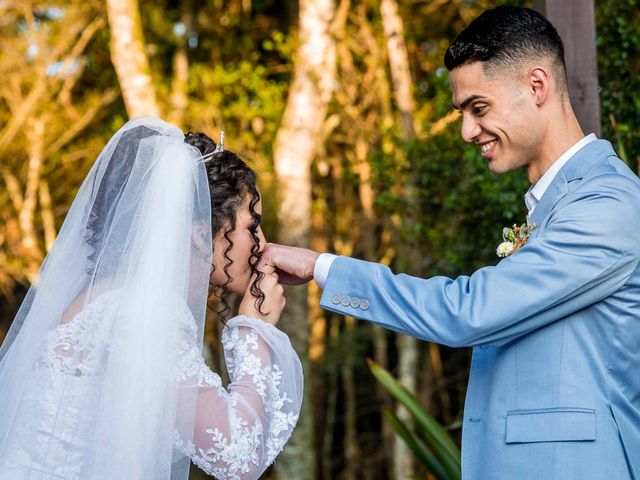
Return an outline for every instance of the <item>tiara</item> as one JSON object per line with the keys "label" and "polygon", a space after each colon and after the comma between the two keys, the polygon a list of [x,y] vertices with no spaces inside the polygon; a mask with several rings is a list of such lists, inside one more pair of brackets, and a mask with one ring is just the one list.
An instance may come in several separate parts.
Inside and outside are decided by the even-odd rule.
{"label": "tiara", "polygon": [[220,140],[213,151],[199,158],[203,161],[207,160],[214,155],[214,154],[219,153],[224,151],[224,135],[225,137],[224,131],[220,130]]}
{"label": "tiara", "polygon": [[221,130],[220,133],[220,140],[215,149],[213,153],[216,153],[224,151],[224,135],[225,135],[223,130]]}

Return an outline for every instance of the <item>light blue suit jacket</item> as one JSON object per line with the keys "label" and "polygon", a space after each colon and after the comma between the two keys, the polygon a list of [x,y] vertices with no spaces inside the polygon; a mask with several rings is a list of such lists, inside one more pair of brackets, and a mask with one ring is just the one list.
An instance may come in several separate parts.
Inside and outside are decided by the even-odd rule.
{"label": "light blue suit jacket", "polygon": [[331,311],[368,320],[383,327],[429,341],[457,347],[473,346],[472,365],[465,406],[462,449],[464,478],[468,480],[624,480],[640,478],[640,179],[618,159],[609,142],[597,140],[584,147],[560,170],[538,204],[531,220],[538,226],[524,247],[494,267],[485,267],[468,276],[421,279],[405,275],[396,275],[381,265],[340,256],[332,263],[320,304]]}

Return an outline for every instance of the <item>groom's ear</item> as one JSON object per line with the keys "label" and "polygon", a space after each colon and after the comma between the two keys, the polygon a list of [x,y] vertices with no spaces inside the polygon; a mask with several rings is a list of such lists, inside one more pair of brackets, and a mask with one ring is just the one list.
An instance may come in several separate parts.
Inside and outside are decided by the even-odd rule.
{"label": "groom's ear", "polygon": [[550,92],[551,84],[551,76],[549,71],[543,67],[538,66],[531,69],[528,74],[527,79],[530,91],[533,97],[534,103],[539,107],[543,105],[546,102]]}

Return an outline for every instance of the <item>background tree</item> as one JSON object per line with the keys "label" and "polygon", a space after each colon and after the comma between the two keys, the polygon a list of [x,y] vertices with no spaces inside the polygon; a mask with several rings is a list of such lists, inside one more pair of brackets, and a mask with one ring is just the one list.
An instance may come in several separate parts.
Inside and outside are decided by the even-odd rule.
{"label": "background tree", "polygon": [[[335,83],[336,61],[335,44],[331,29],[335,8],[334,0],[301,0],[299,9],[298,48],[291,85],[283,118],[276,137],[274,151],[274,160],[280,197],[278,241],[287,244],[308,247],[310,242],[311,222],[311,164],[324,139],[323,125]],[[282,327],[290,335],[293,344],[302,356],[307,378],[304,403],[298,427],[294,433],[288,449],[282,456],[278,465],[279,476],[286,479],[312,479],[315,475],[312,397],[307,350],[309,338],[307,296],[304,288],[294,288],[287,291],[288,307],[282,318]]]}
{"label": "background tree", "polygon": [[[399,130],[404,141],[409,142],[415,140],[415,102],[403,21],[398,10],[398,3],[394,0],[382,0],[380,6],[381,18],[385,35],[395,102],[400,118]],[[397,337],[398,349],[398,373],[400,382],[412,393],[416,392],[418,363],[418,341],[411,336],[401,335]],[[394,439],[394,478],[409,478],[413,473],[413,456],[402,439],[396,435]],[[416,261],[422,254],[414,243],[409,238],[399,244],[399,261],[405,264],[403,270],[411,274],[419,274],[419,265]],[[416,177],[409,174],[404,194],[410,201],[404,215],[404,229],[415,228],[416,220],[415,204],[412,200],[416,193]],[[396,415],[407,424],[412,424],[412,419],[406,408],[398,404]]]}
{"label": "background tree", "polygon": [[145,45],[137,0],[106,0],[111,38],[111,58],[117,74],[127,110],[130,118],[145,115],[160,116],[160,111],[156,98],[156,92],[151,75],[145,49]]}
{"label": "background tree", "polygon": [[108,84],[99,90],[87,87],[84,79],[91,63],[104,69],[103,59],[93,54],[92,47],[104,30],[104,21],[96,14],[100,8],[97,2],[71,1],[62,9],[53,4],[34,5],[24,2],[3,2],[0,29],[4,45],[0,53],[0,69],[4,79],[0,88],[0,174],[4,184],[0,192],[0,221],[3,225],[0,235],[0,308],[4,313],[0,321],[0,338],[8,326],[26,285],[35,279],[37,269],[54,240],[60,221],[60,213],[66,211],[74,194],[75,183],[83,177],[89,164],[86,158],[97,154],[96,146],[103,140],[89,133],[95,123],[104,119],[109,107],[117,97],[117,90]]}

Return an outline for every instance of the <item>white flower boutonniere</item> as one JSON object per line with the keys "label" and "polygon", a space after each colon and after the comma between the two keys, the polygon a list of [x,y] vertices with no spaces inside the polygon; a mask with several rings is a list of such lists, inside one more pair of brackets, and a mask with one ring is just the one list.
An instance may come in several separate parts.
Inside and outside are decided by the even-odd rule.
{"label": "white flower boutonniere", "polygon": [[496,252],[497,256],[502,258],[510,256],[523,246],[524,246],[532,232],[534,231],[537,225],[529,222],[529,218],[527,216],[527,222],[519,226],[514,224],[511,228],[507,227],[503,228],[503,242],[498,245]]}

